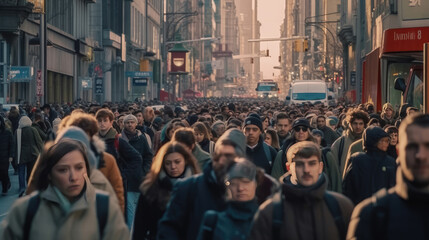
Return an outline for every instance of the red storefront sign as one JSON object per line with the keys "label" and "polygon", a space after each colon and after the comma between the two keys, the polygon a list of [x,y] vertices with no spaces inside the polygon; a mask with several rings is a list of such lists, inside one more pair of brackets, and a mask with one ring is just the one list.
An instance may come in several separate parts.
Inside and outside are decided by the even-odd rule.
{"label": "red storefront sign", "polygon": [[418,52],[423,51],[423,44],[429,41],[429,27],[416,27],[414,28],[405,28],[391,29],[385,30],[383,40],[383,46],[382,53],[405,52]]}

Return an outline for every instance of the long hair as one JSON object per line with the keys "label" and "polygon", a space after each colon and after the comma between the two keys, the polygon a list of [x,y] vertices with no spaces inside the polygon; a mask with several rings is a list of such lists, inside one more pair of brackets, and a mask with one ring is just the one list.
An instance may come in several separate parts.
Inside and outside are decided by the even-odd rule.
{"label": "long hair", "polygon": [[150,171],[146,176],[141,186],[142,193],[145,193],[157,180],[161,171],[163,167],[166,156],[172,153],[177,153],[181,154],[184,158],[186,167],[190,167],[193,174],[196,174],[201,172],[196,160],[194,156],[187,150],[183,144],[176,141],[172,141],[167,143],[160,148],[158,152],[155,156],[152,163]]}
{"label": "long hair", "polygon": [[197,122],[192,126],[195,132],[198,132],[203,134],[204,135],[204,139],[210,139],[210,137],[208,131],[208,130],[205,124],[201,122]]}
{"label": "long hair", "polygon": [[271,146],[276,149],[280,149],[279,139],[276,131],[272,129],[267,129],[265,134],[267,134],[271,136],[272,142]]}
{"label": "long hair", "polygon": [[50,183],[49,177],[53,167],[59,162],[62,157],[71,152],[75,151],[79,151],[82,155],[84,159],[86,168],[87,175],[90,176],[90,168],[87,155],[86,150],[84,145],[78,141],[68,138],[64,138],[59,141],[55,144],[48,146],[51,144],[47,144],[39,159],[35,169],[33,171],[31,178],[34,184],[35,190],[43,191],[47,188]]}

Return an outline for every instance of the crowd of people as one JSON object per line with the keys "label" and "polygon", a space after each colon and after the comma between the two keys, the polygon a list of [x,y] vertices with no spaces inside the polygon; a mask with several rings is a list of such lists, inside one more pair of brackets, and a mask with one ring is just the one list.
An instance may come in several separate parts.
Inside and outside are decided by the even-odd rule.
{"label": "crowd of people", "polygon": [[11,185],[8,169],[11,163],[18,177],[20,195],[0,225],[0,239],[225,239],[426,239],[429,234],[427,226],[429,191],[429,117],[407,103],[397,109],[387,102],[378,113],[372,104],[325,106],[320,104],[286,105],[282,102],[232,99],[206,99],[184,102],[180,105],[165,105],[159,109],[159,102],[139,102],[128,104],[88,104],[24,106],[6,112],[0,107],[0,180],[2,184],[2,195],[7,195]]}

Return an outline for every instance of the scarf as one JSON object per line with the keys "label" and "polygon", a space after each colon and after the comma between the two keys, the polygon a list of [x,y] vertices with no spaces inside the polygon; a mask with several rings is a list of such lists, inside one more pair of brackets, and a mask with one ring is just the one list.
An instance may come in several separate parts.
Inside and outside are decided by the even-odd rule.
{"label": "scarf", "polygon": [[129,140],[136,136],[137,135],[138,135],[139,130],[136,129],[136,131],[134,133],[129,131],[124,128],[121,133],[121,137],[128,142],[129,142]]}

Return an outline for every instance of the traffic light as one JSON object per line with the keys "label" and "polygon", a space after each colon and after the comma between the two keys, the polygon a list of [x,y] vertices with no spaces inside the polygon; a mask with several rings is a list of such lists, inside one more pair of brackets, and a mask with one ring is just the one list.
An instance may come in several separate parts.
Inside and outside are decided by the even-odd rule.
{"label": "traffic light", "polygon": [[305,39],[303,41],[303,51],[306,52],[308,51],[308,41],[309,40]]}

